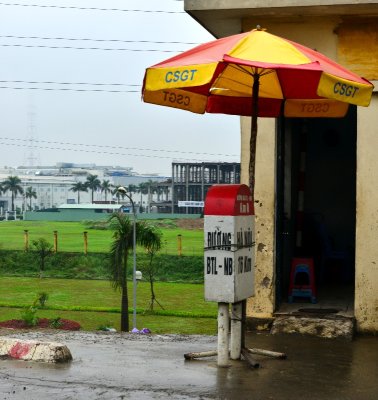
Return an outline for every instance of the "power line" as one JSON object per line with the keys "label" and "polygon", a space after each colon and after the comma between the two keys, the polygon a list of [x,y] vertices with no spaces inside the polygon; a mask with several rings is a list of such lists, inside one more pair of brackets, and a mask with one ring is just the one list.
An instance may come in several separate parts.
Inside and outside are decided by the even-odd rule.
{"label": "power line", "polygon": [[[33,140],[33,142],[50,144],[59,145],[79,146],[88,147],[93,147],[103,149],[103,148],[114,149],[133,150],[142,151],[163,152],[167,153],[190,154],[196,155],[219,156],[236,157],[239,155],[233,154],[215,153],[195,152],[174,150],[156,149],[147,148],[127,147],[116,145],[118,146],[106,145],[101,145],[80,143],[64,142],[55,141],[37,140]],[[27,142],[29,140],[18,138],[0,137],[0,140],[19,141],[23,142]]]}
{"label": "power line", "polygon": [[126,90],[94,89],[86,89],[64,88],[54,88],[32,87],[24,87],[4,86],[0,86],[0,89],[24,90],[31,90],[52,91],[63,91],[84,92],[95,92],[116,93],[140,93],[140,91],[138,90]]}
{"label": "power line", "polygon": [[115,51],[119,51],[142,52],[152,52],[175,53],[180,53],[180,50],[172,50],[150,49],[140,49],[118,48],[112,48],[90,47],[85,47],[63,46],[57,46],[37,45],[33,45],[11,44],[0,44],[0,47],[8,47],[31,48],[38,48],[59,49],[63,49],[86,50],[92,50]]}
{"label": "power line", "polygon": [[77,41],[103,42],[131,43],[137,43],[160,44],[176,44],[195,45],[200,43],[192,42],[170,41],[161,41],[139,40],[133,40],[111,39],[104,39],[82,38],[77,38],[55,37],[51,37],[29,36],[24,36],[4,35],[0,35],[0,38],[18,39],[51,40]]}
{"label": "power line", "polygon": [[123,86],[136,87],[140,87],[142,86],[138,84],[134,84],[112,83],[101,83],[79,82],[67,82],[45,81],[32,81],[12,80],[0,80],[0,83],[13,83],[34,84],[48,84],[69,85],[81,85],[102,86]]}
{"label": "power line", "polygon": [[[73,148],[52,147],[50,146],[31,146],[27,144],[9,143],[4,142],[0,142],[0,145],[12,146],[17,147],[26,147],[40,149],[66,151],[71,151],[85,153],[105,154],[110,155],[117,155],[133,157],[157,158],[160,159],[172,159],[172,157],[170,156],[146,155],[144,154],[138,154],[126,153],[116,152],[104,151],[88,150]],[[198,162],[199,161],[203,162],[205,160],[199,159],[193,159],[177,158],[178,160],[189,161],[194,161]]]}
{"label": "power line", "polygon": [[131,9],[105,8],[89,7],[66,6],[50,5],[31,4],[13,3],[6,3],[0,2],[0,5],[5,6],[33,7],[40,8],[44,8],[67,9],[79,10],[102,11],[132,12],[147,13],[153,13],[174,14],[186,14],[186,12],[182,11],[153,10]]}
{"label": "power line", "polygon": [[[107,88],[106,89],[84,88],[57,87],[53,88],[49,87],[38,87],[0,86],[0,89],[27,90],[57,91],[64,91],[87,92],[94,92],[117,93],[140,93],[140,90],[123,90]],[[133,84],[111,83],[100,83],[78,82],[67,82],[45,81],[40,81],[6,80],[0,80],[0,83],[5,84],[13,84],[15,83],[20,84],[41,85],[45,84],[52,85],[50,84],[67,86],[68,85],[89,86],[97,86],[104,87],[108,86],[123,87],[141,87],[141,85]]]}

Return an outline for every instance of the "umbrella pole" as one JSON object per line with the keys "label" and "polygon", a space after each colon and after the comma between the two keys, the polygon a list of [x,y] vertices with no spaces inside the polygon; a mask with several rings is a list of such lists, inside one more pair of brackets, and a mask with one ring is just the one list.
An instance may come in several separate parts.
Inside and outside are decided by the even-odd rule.
{"label": "umbrella pole", "polygon": [[255,171],[256,149],[257,131],[258,127],[257,126],[258,106],[259,84],[259,79],[260,77],[258,73],[255,73],[253,76],[254,81],[252,91],[252,105],[251,124],[250,147],[249,173],[249,184],[252,196],[254,202],[255,177]]}
{"label": "umbrella pole", "polygon": [[[259,84],[259,80],[260,76],[257,71],[253,76],[252,99],[251,129],[250,142],[250,148],[249,171],[249,185],[252,196],[252,200],[254,203],[255,173],[256,146],[257,134],[257,126],[258,106]],[[246,316],[247,300],[242,300],[242,328],[241,347],[242,349],[246,347],[245,343],[246,321]]]}

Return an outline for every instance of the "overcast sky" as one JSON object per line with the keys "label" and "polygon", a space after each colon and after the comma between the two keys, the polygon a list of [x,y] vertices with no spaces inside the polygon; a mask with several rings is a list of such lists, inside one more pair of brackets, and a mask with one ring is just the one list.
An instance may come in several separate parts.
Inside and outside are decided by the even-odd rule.
{"label": "overcast sky", "polygon": [[[212,40],[212,36],[188,15],[183,12],[183,1],[171,0],[156,1],[108,0],[15,0],[14,3],[0,2],[0,116],[1,166],[36,165],[53,165],[57,162],[94,163],[98,165],[117,165],[133,167],[136,172],[143,173],[155,172],[165,175],[171,175],[171,161],[181,159],[223,161],[239,161],[240,147],[239,118],[235,116],[211,115],[198,115],[178,110],[142,103],[140,92],[145,68],[195,46],[186,42],[202,43]],[[102,50],[104,49],[161,50],[154,51]],[[139,12],[135,10],[160,11],[166,12]],[[62,47],[89,48],[93,49],[75,49]],[[183,43],[154,43],[159,41]],[[87,7],[107,10],[82,9]],[[92,39],[88,40],[70,40],[66,39]]]}

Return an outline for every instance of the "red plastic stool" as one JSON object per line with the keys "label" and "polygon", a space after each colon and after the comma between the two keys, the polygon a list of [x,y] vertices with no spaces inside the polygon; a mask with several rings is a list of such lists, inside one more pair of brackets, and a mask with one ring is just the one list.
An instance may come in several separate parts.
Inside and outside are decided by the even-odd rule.
{"label": "red plastic stool", "polygon": [[292,261],[291,268],[289,288],[289,297],[288,299],[289,303],[293,303],[294,297],[309,297],[312,303],[316,303],[316,290],[314,268],[314,264],[313,259],[309,258],[294,258]]}

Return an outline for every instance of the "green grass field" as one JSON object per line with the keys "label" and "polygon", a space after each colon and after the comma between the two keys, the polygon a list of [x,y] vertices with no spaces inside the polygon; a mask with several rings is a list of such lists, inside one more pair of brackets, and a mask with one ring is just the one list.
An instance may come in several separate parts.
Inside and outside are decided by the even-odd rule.
{"label": "green grass field", "polygon": [[[170,317],[164,317],[157,315],[145,315],[137,314],[137,328],[141,329],[145,327],[150,329],[153,334],[194,334],[215,335],[217,331],[217,320],[214,318],[187,318],[168,316]],[[66,319],[74,320],[80,323],[82,330],[91,331],[97,330],[101,326],[106,326],[113,327],[119,331],[120,327],[120,314],[101,312],[76,312],[68,311],[42,310],[37,313],[40,318],[56,318],[58,317]],[[0,307],[0,321],[20,318],[20,309]],[[130,315],[130,327],[132,324],[132,315]]]}
{"label": "green grass field", "polygon": [[[11,319],[20,319],[21,308],[31,305],[38,292],[46,292],[49,296],[46,309],[37,311],[39,317],[55,318],[59,317],[75,320],[86,330],[94,330],[103,325],[114,326],[118,331],[120,322],[120,293],[113,290],[109,282],[102,280],[48,279],[2,276],[0,282],[0,321]],[[208,334],[216,334],[216,305],[203,301],[203,284],[172,283],[160,282],[155,283],[155,292],[158,300],[166,310],[162,310],[155,304],[156,315],[145,314],[145,310],[149,309],[150,290],[147,282],[138,283],[137,294],[138,328],[147,327],[155,333]],[[52,244],[54,240],[53,232],[58,230],[58,252],[84,252],[83,232],[88,231],[88,252],[93,253],[107,253],[110,247],[112,232],[105,229],[90,229],[87,223],[70,222],[23,221],[0,221],[0,250],[24,250],[24,230],[28,230],[30,247],[33,240],[43,237]],[[178,234],[182,239],[182,255],[191,256],[203,256],[203,230],[178,229],[173,219],[160,228],[163,233],[163,246],[161,253],[169,256],[178,254]],[[129,303],[132,308],[132,284],[129,283]]]}
{"label": "green grass field", "polygon": [[[89,229],[85,223],[79,222],[62,222],[40,221],[0,221],[0,248],[6,250],[24,250],[24,230],[29,230],[29,245],[33,240],[43,237],[51,243],[54,241],[53,231],[58,231],[58,251],[67,252],[84,252],[84,245],[83,232],[88,231],[88,252],[106,252],[109,250],[112,232],[108,230]],[[182,241],[182,255],[203,255],[203,230],[195,230],[179,229],[173,224],[167,224],[168,227],[161,228],[163,235],[163,244],[162,253],[176,255],[178,252],[178,235],[181,235]]]}
{"label": "green grass field", "polygon": [[[109,282],[105,281],[84,280],[48,279],[28,278],[2,277],[0,281],[0,321],[11,319],[19,319],[22,307],[29,306],[39,292],[46,292],[49,296],[46,306],[47,309],[38,311],[38,317],[56,318],[60,317],[74,320],[80,323],[84,330],[95,330],[102,325],[109,325],[119,329],[120,319],[120,293],[113,290]],[[159,313],[169,315],[149,315],[143,312],[149,308],[150,291],[148,282],[140,282],[137,288],[137,328],[147,327],[155,333],[216,334],[216,304],[203,301],[203,284],[166,283],[162,282],[155,283],[155,292],[157,298],[164,308],[164,312],[157,304],[154,309]],[[130,307],[132,307],[132,285],[129,281],[129,295]],[[130,324],[133,319],[130,314]],[[96,309],[100,311],[87,311]]]}

